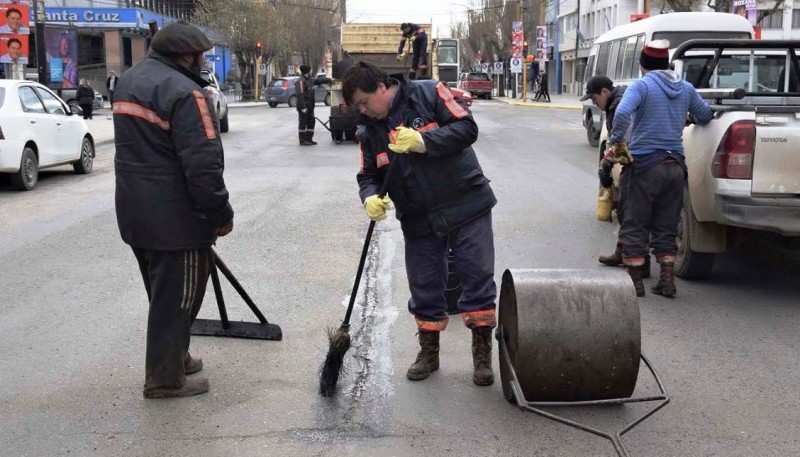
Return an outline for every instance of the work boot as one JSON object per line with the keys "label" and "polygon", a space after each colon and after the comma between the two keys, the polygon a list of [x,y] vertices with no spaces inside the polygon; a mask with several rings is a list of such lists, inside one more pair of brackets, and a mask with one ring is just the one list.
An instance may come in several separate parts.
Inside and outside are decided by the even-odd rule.
{"label": "work boot", "polygon": [[314,132],[312,131],[308,132],[307,133],[307,140],[310,144],[311,145],[317,145],[318,143],[314,141],[313,140]]}
{"label": "work boot", "polygon": [[143,392],[144,398],[148,399],[152,399],[176,397],[183,397],[196,395],[204,393],[209,390],[209,383],[207,378],[186,378],[184,384],[178,387],[159,387],[145,388]]}
{"label": "work boot", "polygon": [[313,144],[308,140],[308,136],[307,132],[299,132],[299,144],[305,146]]}
{"label": "work boot", "polygon": [[474,384],[481,386],[488,386],[493,384],[494,377],[491,365],[492,355],[492,327],[485,326],[472,329],[472,350],[474,370],[473,379]]}
{"label": "work boot", "polygon": [[645,289],[642,280],[642,272],[643,266],[631,266],[629,265],[625,267],[626,271],[630,276],[633,282],[635,289],[637,297],[645,297]]}
{"label": "work boot", "polygon": [[190,375],[198,372],[203,369],[203,363],[201,358],[194,358],[187,352],[184,358],[184,365],[185,375]]}
{"label": "work boot", "polygon": [[674,282],[674,263],[660,262],[660,275],[658,283],[651,288],[651,291],[655,294],[662,295],[669,298],[673,298],[676,294],[676,288]]}
{"label": "work boot", "polygon": [[602,264],[609,266],[619,266],[623,264],[621,249],[621,245],[617,244],[617,246],[613,254],[606,256],[602,256],[598,257],[598,261]]}
{"label": "work boot", "polygon": [[418,334],[419,336],[419,343],[421,348],[414,363],[409,368],[407,372],[407,379],[415,381],[426,379],[434,371],[439,370],[439,332],[435,331],[424,331],[420,330]]}

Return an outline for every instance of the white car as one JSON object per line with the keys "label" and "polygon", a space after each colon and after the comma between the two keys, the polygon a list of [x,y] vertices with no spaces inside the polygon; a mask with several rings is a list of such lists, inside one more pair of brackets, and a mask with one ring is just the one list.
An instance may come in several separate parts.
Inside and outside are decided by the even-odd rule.
{"label": "white car", "polygon": [[204,88],[207,94],[212,101],[219,121],[219,128],[220,132],[229,132],[228,115],[228,107],[226,98],[221,89],[215,74],[207,70],[202,70],[201,73],[202,78],[210,83],[209,85]]}
{"label": "white car", "polygon": [[38,173],[39,169],[71,164],[77,174],[87,174],[92,171],[95,149],[94,141],[87,124],[80,115],[80,108],[72,108],[45,86],[35,82],[19,80],[0,80],[0,173],[9,173],[13,187],[20,190],[32,190],[38,181]]}

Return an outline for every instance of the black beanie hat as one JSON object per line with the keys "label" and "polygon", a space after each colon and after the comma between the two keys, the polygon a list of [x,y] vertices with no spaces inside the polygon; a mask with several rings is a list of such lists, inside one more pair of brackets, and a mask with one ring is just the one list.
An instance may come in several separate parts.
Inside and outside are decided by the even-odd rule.
{"label": "black beanie hat", "polygon": [[310,72],[311,68],[309,65],[303,64],[298,68],[300,68],[300,72],[301,74],[305,74]]}
{"label": "black beanie hat", "polygon": [[647,70],[665,70],[669,68],[669,40],[654,40],[644,45],[640,57],[640,65]]}

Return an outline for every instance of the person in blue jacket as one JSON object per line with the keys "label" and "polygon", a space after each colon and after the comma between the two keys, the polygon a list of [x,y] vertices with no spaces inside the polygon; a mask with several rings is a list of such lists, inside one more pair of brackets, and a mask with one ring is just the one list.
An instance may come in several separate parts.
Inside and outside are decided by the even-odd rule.
{"label": "person in blue jacket", "polygon": [[[687,178],[682,137],[688,114],[697,124],[705,124],[711,121],[713,113],[708,104],[699,96],[694,87],[669,69],[669,41],[657,40],[645,44],[640,55],[640,65],[643,76],[629,86],[617,108],[609,140],[616,155],[620,156],[629,150],[632,162],[623,194],[627,195],[625,213],[619,235],[623,246],[623,262],[634,283],[637,296],[645,296],[642,280],[642,268],[651,248],[660,266],[659,282],[651,288],[653,293],[669,297],[675,297],[674,264],[677,254],[676,236]],[[629,146],[625,146],[625,134],[630,125],[631,129]]]}
{"label": "person in blue jacket", "polygon": [[428,65],[427,56],[427,32],[420,26],[413,23],[403,23],[400,28],[402,35],[397,54],[397,61],[403,61],[406,57],[406,52],[404,49],[407,40],[412,40],[412,59],[411,66],[408,72],[408,79],[425,79],[427,76]]}

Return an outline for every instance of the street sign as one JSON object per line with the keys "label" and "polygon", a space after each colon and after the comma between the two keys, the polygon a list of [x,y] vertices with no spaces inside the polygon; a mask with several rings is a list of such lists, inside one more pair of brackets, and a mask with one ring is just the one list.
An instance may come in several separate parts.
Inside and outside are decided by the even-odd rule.
{"label": "street sign", "polygon": [[263,63],[259,65],[259,70],[261,73],[265,73],[267,69],[267,65],[264,63]]}
{"label": "street sign", "polygon": [[495,62],[494,64],[493,73],[495,74],[499,74],[503,73],[503,62]]}
{"label": "street sign", "polygon": [[294,75],[295,73],[295,69],[294,65],[289,65],[288,68],[288,74],[290,75]]}
{"label": "street sign", "polygon": [[513,73],[521,73],[522,71],[522,59],[520,58],[511,58],[510,61],[510,71]]}
{"label": "street sign", "polygon": [[220,55],[212,54],[208,54],[204,56],[206,61],[214,62],[221,61],[221,57]]}
{"label": "street sign", "polygon": [[489,69],[489,64],[484,62],[485,63],[481,63],[481,69],[480,71],[484,73],[488,73]]}

